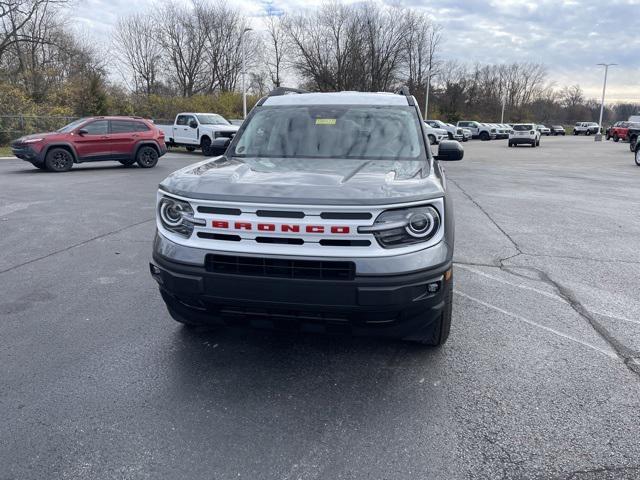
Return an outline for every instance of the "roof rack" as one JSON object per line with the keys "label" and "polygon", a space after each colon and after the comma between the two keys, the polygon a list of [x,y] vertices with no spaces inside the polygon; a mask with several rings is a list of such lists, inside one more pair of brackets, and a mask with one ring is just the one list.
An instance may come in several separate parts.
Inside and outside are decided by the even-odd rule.
{"label": "roof rack", "polygon": [[278,87],[269,92],[267,96],[277,96],[284,95],[292,93],[302,94],[303,93],[309,93],[309,92],[305,90],[287,87]]}
{"label": "roof rack", "polygon": [[265,102],[268,97],[279,96],[290,94],[297,94],[310,93],[305,90],[287,87],[277,87],[269,92],[266,96],[262,97],[257,103],[257,106],[261,106]]}
{"label": "roof rack", "polygon": [[408,87],[407,85],[400,87],[398,91],[396,93],[400,95],[404,95],[407,99],[408,103],[410,106],[414,106],[414,100]]}

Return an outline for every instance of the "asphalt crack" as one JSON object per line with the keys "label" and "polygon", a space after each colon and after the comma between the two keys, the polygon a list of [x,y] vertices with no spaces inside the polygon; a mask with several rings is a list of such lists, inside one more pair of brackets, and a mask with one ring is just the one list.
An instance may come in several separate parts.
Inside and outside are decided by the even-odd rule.
{"label": "asphalt crack", "polygon": [[600,473],[611,474],[615,474],[617,475],[622,474],[633,473],[640,470],[640,466],[602,466],[604,467],[599,467],[588,469],[577,470],[569,473],[565,478],[567,480],[578,479],[583,475],[602,474]]}
{"label": "asphalt crack", "polygon": [[118,228],[77,243],[69,245],[66,247],[26,261],[12,266],[0,271],[0,275],[33,263],[46,259],[50,257],[82,246],[92,242],[126,230],[155,220],[155,218],[148,219]]}
{"label": "asphalt crack", "polygon": [[447,179],[452,183],[471,201],[512,244],[517,253],[509,256],[499,258],[496,264],[453,262],[458,264],[481,266],[492,268],[497,268],[507,273],[523,278],[528,278],[512,268],[515,268],[532,271],[536,273],[540,281],[552,287],[563,300],[584,320],[588,323],[591,327],[613,350],[628,370],[640,378],[640,351],[632,350],[614,337],[594,316],[580,301],[570,289],[552,278],[546,271],[535,267],[527,266],[506,266],[505,262],[520,256],[555,258],[550,255],[538,255],[524,252],[514,239],[491,215],[488,211],[454,180]]}

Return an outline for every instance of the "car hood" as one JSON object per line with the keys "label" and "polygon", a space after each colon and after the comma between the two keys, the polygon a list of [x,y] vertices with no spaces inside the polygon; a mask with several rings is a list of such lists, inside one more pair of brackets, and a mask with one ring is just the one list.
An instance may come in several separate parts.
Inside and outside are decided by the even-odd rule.
{"label": "car hood", "polygon": [[441,197],[444,193],[440,179],[430,171],[429,163],[423,160],[403,161],[324,159],[258,158],[228,158],[224,156],[206,160],[179,170],[168,177],[160,185],[160,189],[173,194],[200,199],[247,202],[302,204],[380,204],[399,203]]}
{"label": "car hood", "polygon": [[61,135],[57,132],[47,132],[43,133],[38,133],[34,134],[26,135],[15,140],[13,143],[22,143],[29,140],[39,138],[43,138],[53,137],[59,135]]}

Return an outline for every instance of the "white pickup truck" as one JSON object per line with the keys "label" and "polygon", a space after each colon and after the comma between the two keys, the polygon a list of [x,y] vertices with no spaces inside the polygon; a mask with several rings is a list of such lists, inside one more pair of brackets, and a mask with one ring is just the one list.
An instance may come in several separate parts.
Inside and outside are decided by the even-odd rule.
{"label": "white pickup truck", "polygon": [[185,112],[177,114],[173,125],[156,125],[164,134],[167,147],[182,146],[186,147],[188,151],[193,151],[198,148],[202,149],[203,154],[207,155],[207,151],[213,140],[219,137],[232,137],[237,131],[239,127],[232,124],[219,114],[211,113],[197,113]]}

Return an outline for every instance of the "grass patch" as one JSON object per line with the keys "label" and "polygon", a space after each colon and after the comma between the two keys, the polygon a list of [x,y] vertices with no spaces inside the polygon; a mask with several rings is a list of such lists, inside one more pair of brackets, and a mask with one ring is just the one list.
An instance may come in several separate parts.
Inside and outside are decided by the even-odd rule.
{"label": "grass patch", "polygon": [[0,157],[11,157],[13,156],[11,150],[9,146],[0,146]]}

